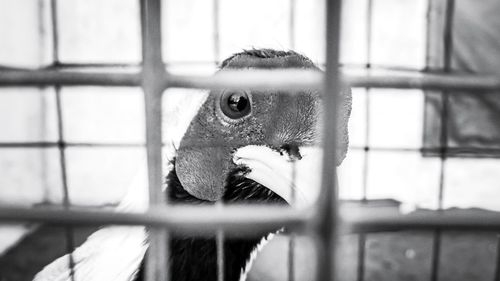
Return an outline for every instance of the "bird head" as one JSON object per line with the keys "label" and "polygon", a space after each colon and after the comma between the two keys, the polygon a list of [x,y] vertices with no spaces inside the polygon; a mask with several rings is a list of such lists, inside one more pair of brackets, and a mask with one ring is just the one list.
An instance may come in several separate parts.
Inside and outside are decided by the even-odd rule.
{"label": "bird head", "polygon": [[[190,124],[180,143],[175,162],[176,171],[180,182],[187,192],[201,200],[216,201],[223,197],[229,176],[237,168],[233,161],[233,153],[239,148],[251,145],[262,145],[277,151],[288,153],[292,157],[300,159],[299,147],[317,144],[320,120],[321,94],[315,91],[297,91],[292,93],[276,90],[258,91],[236,90],[215,90],[210,92],[207,98]],[[308,69],[314,71],[321,71],[312,61],[304,56],[292,51],[279,51],[268,49],[254,49],[235,54],[223,62],[220,71],[247,69]],[[347,151],[347,120],[350,110],[350,91],[343,91],[340,109],[339,128],[340,142],[337,163],[341,162]]]}

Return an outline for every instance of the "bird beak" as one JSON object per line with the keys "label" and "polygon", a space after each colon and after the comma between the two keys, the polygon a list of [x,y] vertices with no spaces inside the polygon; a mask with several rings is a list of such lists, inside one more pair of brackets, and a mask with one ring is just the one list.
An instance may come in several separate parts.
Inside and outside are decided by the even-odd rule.
{"label": "bird beak", "polygon": [[226,177],[230,172],[232,168],[231,157],[231,151],[229,147],[220,147],[206,147],[202,148],[192,147],[181,147],[178,152],[176,163],[177,174],[185,190],[192,195],[200,199],[215,202],[223,197]]}
{"label": "bird beak", "polygon": [[306,208],[313,205],[316,201],[319,195],[320,190],[322,165],[321,166],[322,154],[322,148],[310,146],[299,147],[300,157],[292,157],[287,153],[276,151],[266,146],[250,145],[236,150],[233,156],[233,162],[240,167],[245,167],[249,172],[245,173],[244,176],[255,181],[271,190],[285,200],[289,204],[298,208]]}

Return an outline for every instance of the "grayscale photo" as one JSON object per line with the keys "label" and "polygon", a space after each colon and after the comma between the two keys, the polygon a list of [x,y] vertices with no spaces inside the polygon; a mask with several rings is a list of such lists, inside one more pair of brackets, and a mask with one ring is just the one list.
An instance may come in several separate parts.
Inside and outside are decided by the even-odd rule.
{"label": "grayscale photo", "polygon": [[0,281],[496,281],[500,281],[500,1],[493,0],[23,0],[0,0]]}

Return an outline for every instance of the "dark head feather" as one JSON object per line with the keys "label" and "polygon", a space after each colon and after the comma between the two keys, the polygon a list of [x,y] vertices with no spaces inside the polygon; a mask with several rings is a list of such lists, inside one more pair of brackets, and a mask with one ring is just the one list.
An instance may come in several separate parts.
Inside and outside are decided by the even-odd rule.
{"label": "dark head feather", "polygon": [[[236,149],[249,145],[264,145],[276,149],[288,146],[297,146],[312,145],[317,143],[317,125],[320,114],[321,96],[317,91],[303,91],[287,92],[270,89],[266,91],[243,91],[248,97],[248,104],[251,104],[251,113],[242,118],[234,119],[228,118],[221,110],[221,105],[224,101],[223,97],[228,94],[238,93],[238,91],[215,90],[210,92],[207,99],[193,119],[179,146],[176,164],[179,179],[186,191],[192,195],[203,200],[216,201],[224,197],[226,185],[231,173],[236,167],[232,160],[232,154]],[[316,65],[308,58],[294,51],[281,51],[269,49],[251,49],[234,54],[223,62],[220,72],[241,69],[286,69],[299,68],[320,71]],[[341,99],[339,133],[343,145],[339,150],[339,163],[344,157],[347,145],[347,118],[350,106],[350,92],[346,90],[345,99]]]}

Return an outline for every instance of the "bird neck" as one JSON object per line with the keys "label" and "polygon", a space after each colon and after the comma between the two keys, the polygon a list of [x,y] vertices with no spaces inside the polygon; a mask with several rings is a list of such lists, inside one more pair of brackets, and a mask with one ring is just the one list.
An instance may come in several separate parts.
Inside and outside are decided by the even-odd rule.
{"label": "bird neck", "polygon": [[[224,280],[229,281],[243,280],[248,268],[251,264],[251,259],[255,256],[258,246],[270,233],[264,232],[250,237],[242,238],[226,238],[222,240],[222,246],[219,251],[216,235],[201,237],[173,235],[170,240],[170,271],[175,281],[195,281],[199,280],[218,281],[218,259],[222,260]],[[282,199],[271,191],[255,182],[241,177],[229,176],[226,191],[223,199],[226,204],[237,203],[275,202],[284,203]],[[176,173],[175,166],[167,176],[167,195],[169,204],[188,204],[203,205],[214,204],[214,202],[201,200],[189,194],[182,186]],[[138,275],[137,281],[142,280],[143,269]]]}

